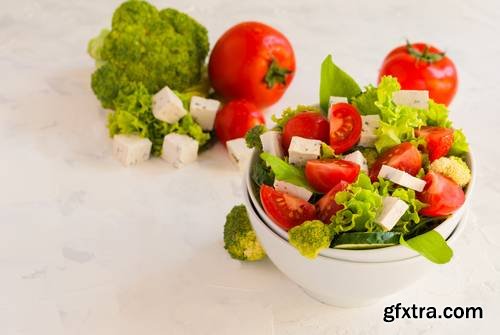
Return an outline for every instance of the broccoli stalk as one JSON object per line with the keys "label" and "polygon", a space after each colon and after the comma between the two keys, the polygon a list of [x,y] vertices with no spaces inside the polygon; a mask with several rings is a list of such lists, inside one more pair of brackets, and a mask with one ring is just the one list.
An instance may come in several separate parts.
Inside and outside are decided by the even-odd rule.
{"label": "broccoli stalk", "polygon": [[226,217],[226,221],[224,227],[224,247],[232,258],[244,261],[256,261],[265,257],[265,252],[260,243],[257,239],[256,234],[251,225],[246,209],[244,205],[238,205],[233,208]]}
{"label": "broccoli stalk", "polygon": [[305,257],[312,259],[316,258],[321,251],[322,250],[329,247],[333,238],[333,232],[328,225],[319,220],[313,220],[309,221],[306,221],[300,225],[293,228],[288,232],[289,236],[289,243],[293,246]]}
{"label": "broccoli stalk", "polygon": [[103,30],[100,35],[89,42],[88,52],[96,61],[99,66],[92,76],[92,88],[104,108],[115,108],[115,100],[122,91],[130,91],[139,84],[144,85],[150,94],[154,94],[167,85],[174,90],[182,92],[198,84],[202,78],[204,63],[209,50],[208,34],[206,28],[186,14],[170,8],[160,10],[144,1],[133,0],[125,2],[116,9],[113,15],[111,31]]}

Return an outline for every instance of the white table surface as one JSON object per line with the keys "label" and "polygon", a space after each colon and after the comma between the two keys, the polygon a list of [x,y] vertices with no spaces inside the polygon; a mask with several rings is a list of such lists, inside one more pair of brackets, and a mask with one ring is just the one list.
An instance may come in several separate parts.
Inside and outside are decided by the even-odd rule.
{"label": "white table surface", "polygon": [[[196,163],[177,171],[157,158],[136,167],[124,168],[111,157],[111,142],[107,135],[105,114],[89,87],[93,63],[86,53],[86,41],[108,25],[118,1],[2,0],[0,6],[0,259],[0,335],[25,334],[263,334],[444,334],[490,334],[498,330],[500,310],[500,240],[499,213],[500,193],[498,166],[500,162],[499,58],[500,6],[496,1],[296,1],[153,1],[161,7],[171,5],[194,16],[209,29],[211,43],[229,26],[244,20],[259,20],[275,26],[288,36],[297,52],[298,72],[286,96],[267,113],[279,112],[285,106],[317,100],[320,62],[328,53],[363,85],[374,82],[383,56],[406,38],[431,42],[445,49],[455,61],[460,73],[460,88],[452,107],[452,118],[467,134],[478,161],[477,186],[466,230],[456,248],[453,263],[437,268],[435,272],[412,287],[373,306],[357,309],[342,309],[325,306],[309,298],[267,260],[247,265],[230,259],[223,248],[222,233],[226,211],[242,200],[239,174],[220,145],[201,155]],[[398,320],[392,323],[383,323],[383,307],[397,302],[427,306],[483,306],[485,317],[481,320]]]}

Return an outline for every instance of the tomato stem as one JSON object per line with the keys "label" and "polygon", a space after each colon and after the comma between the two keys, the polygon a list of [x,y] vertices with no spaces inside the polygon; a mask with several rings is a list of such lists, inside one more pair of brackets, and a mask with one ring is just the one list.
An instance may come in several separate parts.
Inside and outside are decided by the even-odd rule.
{"label": "tomato stem", "polygon": [[268,88],[271,89],[273,88],[275,84],[285,84],[286,82],[286,76],[291,73],[294,72],[284,67],[280,67],[278,63],[274,58],[270,63],[268,70],[265,76],[263,81],[266,83]]}
{"label": "tomato stem", "polygon": [[425,45],[424,49],[422,52],[413,47],[413,46],[407,39],[406,43],[407,42],[406,46],[408,53],[414,57],[418,60],[420,60],[424,61],[428,63],[433,63],[439,61],[445,56],[445,52],[434,53],[429,51],[429,45]]}

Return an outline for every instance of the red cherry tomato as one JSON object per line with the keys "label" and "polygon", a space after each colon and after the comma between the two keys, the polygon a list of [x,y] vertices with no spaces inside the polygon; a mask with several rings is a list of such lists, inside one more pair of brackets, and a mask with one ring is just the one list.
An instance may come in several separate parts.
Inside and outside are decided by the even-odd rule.
{"label": "red cherry tomato", "polygon": [[215,90],[226,99],[245,99],[254,103],[259,107],[266,107],[273,104],[280,99],[293,79],[295,68],[295,58],[291,44],[284,35],[270,26],[257,22],[244,22],[232,27],[220,37],[211,53],[208,68],[211,83]]}
{"label": "red cherry tomato", "polygon": [[329,134],[329,124],[326,118],[317,112],[307,111],[298,114],[289,120],[285,125],[283,129],[282,140],[282,145],[285,150],[288,150],[293,136],[299,136],[304,138],[320,140],[328,144]]}
{"label": "red cherry tomato", "polygon": [[453,135],[454,133],[453,129],[449,128],[439,127],[423,127],[416,131],[416,136],[425,138],[427,145],[427,151],[431,162],[437,159],[446,155],[449,151],[453,143],[454,137]]}
{"label": "red cherry tomato", "polygon": [[428,205],[428,206],[420,210],[420,214],[433,217],[450,215],[459,208],[465,201],[465,194],[460,186],[450,179],[440,174],[431,171],[423,178],[426,182],[426,185],[423,191],[417,195],[418,199]]}
{"label": "red cherry tomato", "polygon": [[335,215],[339,210],[343,208],[343,206],[336,203],[335,199],[335,195],[339,192],[345,190],[349,184],[343,180],[336,185],[316,203],[316,206],[318,214],[318,218],[326,224],[329,224],[331,217]]}
{"label": "red cherry tomato", "polygon": [[260,191],[260,198],[264,209],[268,216],[279,226],[287,231],[292,228],[303,223],[304,221],[316,219],[316,211],[315,206],[304,200],[287,194],[282,193],[267,185],[262,185]]}
{"label": "red cherry tomato", "polygon": [[360,139],[362,124],[361,116],[355,107],[347,103],[338,103],[331,106],[330,127],[330,145],[337,154],[345,152],[356,144]]}
{"label": "red cherry tomato", "polygon": [[218,138],[224,144],[229,140],[244,137],[248,130],[257,125],[265,123],[264,114],[253,104],[243,100],[233,100],[227,104],[216,114],[215,123],[215,131]]}
{"label": "red cherry tomato", "polygon": [[350,161],[334,159],[322,159],[320,160],[313,160],[307,161],[305,168],[305,176],[310,185],[316,190],[322,193],[327,193],[342,180],[351,183],[355,181],[358,176],[360,169],[359,165]]}
{"label": "red cherry tomato", "polygon": [[375,162],[372,166],[369,172],[372,181],[376,181],[382,165],[387,165],[406,172],[414,176],[418,173],[422,165],[422,158],[420,152],[410,142],[404,142],[384,152]]}
{"label": "red cherry tomato", "polygon": [[390,75],[396,77],[400,84],[402,89],[423,90],[428,90],[430,96],[434,101],[448,105],[450,104],[457,90],[458,84],[457,71],[453,62],[438,49],[424,43],[409,43],[405,46],[401,46],[396,48],[389,53],[384,60],[379,75],[379,83],[383,76]]}

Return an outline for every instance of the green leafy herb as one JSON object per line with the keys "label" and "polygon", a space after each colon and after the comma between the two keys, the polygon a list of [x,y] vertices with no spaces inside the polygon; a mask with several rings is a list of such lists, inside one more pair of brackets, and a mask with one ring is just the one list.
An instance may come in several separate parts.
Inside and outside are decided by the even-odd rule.
{"label": "green leafy herb", "polygon": [[258,150],[262,151],[262,143],[260,137],[267,129],[264,125],[256,125],[247,132],[245,136],[245,139],[247,147],[251,148],[255,148]]}
{"label": "green leafy herb", "polygon": [[260,156],[270,167],[274,174],[276,179],[281,181],[285,181],[298,186],[311,190],[311,188],[308,183],[305,177],[303,170],[288,163],[279,158],[268,153],[265,152],[260,154]]}
{"label": "green leafy herb", "polygon": [[448,245],[443,237],[439,233],[434,230],[430,230],[430,231],[412,238],[406,241],[402,235],[400,238],[400,244],[409,248],[417,252],[429,260],[437,264],[443,264],[448,263],[451,259],[453,255],[453,251]]}
{"label": "green leafy herb", "polygon": [[330,96],[338,96],[350,98],[354,97],[361,93],[361,89],[351,76],[342,70],[336,65],[334,63],[331,55],[326,57],[321,66],[320,91],[320,103],[321,109],[325,111],[328,110]]}
{"label": "green leafy herb", "polygon": [[275,177],[273,172],[270,167],[267,166],[266,162],[259,158],[252,166],[251,169],[251,177],[254,182],[259,186],[260,186],[264,184],[271,186],[273,185]]}

